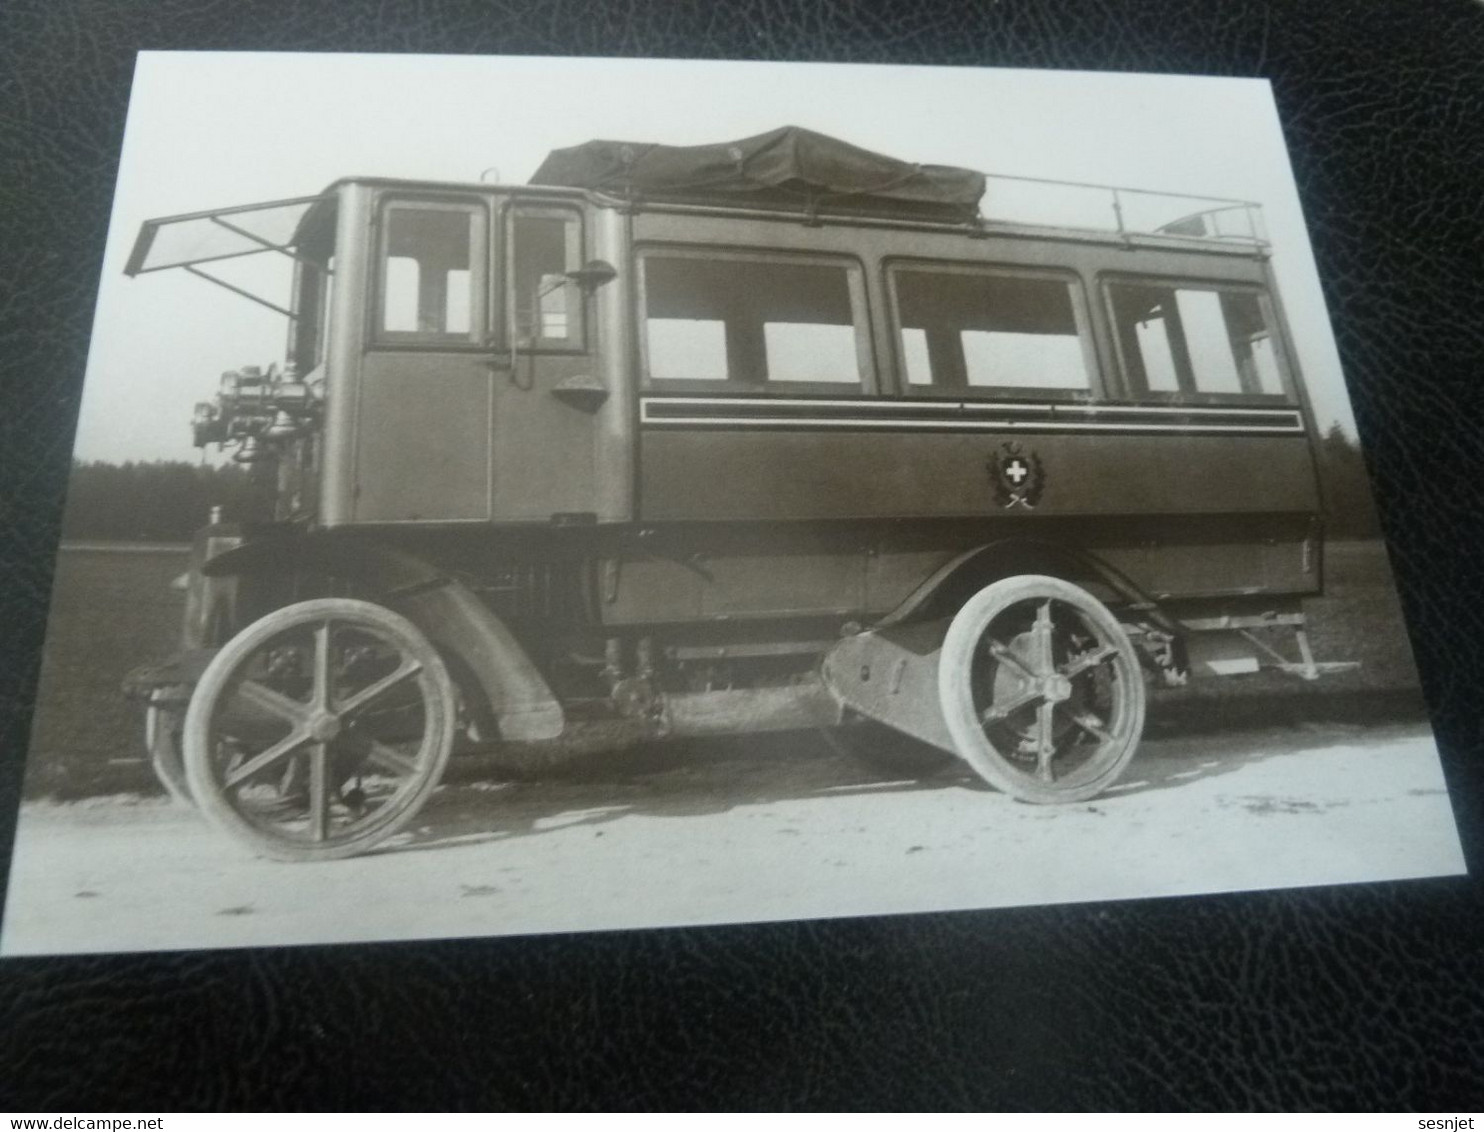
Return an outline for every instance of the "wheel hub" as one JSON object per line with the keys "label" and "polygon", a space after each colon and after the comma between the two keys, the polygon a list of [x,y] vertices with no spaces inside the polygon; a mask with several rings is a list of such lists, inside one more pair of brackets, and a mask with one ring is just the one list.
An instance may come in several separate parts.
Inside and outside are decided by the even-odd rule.
{"label": "wheel hub", "polygon": [[328,712],[317,712],[310,720],[308,724],[308,733],[315,742],[328,742],[334,739],[341,733],[341,720],[335,715]]}
{"label": "wheel hub", "polygon": [[1059,673],[1054,673],[1045,677],[1042,683],[1041,692],[1047,702],[1054,704],[1064,702],[1072,696],[1072,683],[1068,677]]}

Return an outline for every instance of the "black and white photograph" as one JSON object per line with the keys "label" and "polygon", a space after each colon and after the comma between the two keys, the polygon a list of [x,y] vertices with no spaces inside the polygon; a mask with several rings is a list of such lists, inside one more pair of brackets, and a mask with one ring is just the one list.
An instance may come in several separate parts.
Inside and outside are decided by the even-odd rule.
{"label": "black and white photograph", "polygon": [[978,909],[1401,880],[1461,874],[1465,867],[1270,86],[1257,79],[895,66],[476,57],[144,52],[138,59],[98,300],[0,942],[6,956],[537,934]]}

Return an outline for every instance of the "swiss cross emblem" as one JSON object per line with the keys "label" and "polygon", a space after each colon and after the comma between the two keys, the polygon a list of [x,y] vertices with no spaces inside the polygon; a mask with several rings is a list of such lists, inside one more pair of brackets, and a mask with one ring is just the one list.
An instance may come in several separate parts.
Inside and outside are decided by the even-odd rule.
{"label": "swiss cross emblem", "polygon": [[1039,457],[1016,442],[1006,442],[991,458],[989,462],[998,501],[1005,508],[1023,507],[1032,509],[1040,500],[1045,482],[1045,472]]}

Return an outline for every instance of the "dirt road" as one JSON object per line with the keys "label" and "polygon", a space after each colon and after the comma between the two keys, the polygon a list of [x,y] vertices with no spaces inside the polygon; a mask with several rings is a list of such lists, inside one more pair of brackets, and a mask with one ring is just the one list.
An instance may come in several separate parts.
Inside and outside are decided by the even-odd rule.
{"label": "dirt road", "polygon": [[370,857],[318,865],[284,865],[251,859],[191,811],[158,801],[114,797],[67,805],[36,803],[23,809],[0,948],[5,954],[162,949],[523,933],[987,907],[1390,879],[1461,872],[1463,865],[1432,737],[1424,724],[1309,724],[1237,733],[1152,735],[1118,788],[1093,803],[1053,809],[1019,804],[952,772],[921,782],[883,780],[808,735],[692,748],[674,765],[587,781],[448,787],[435,796],[412,830]]}

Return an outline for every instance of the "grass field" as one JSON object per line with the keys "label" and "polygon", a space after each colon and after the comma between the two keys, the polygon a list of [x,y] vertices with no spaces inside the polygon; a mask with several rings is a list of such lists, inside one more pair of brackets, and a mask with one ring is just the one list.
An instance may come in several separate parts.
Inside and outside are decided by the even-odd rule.
{"label": "grass field", "polygon": [[[25,796],[66,798],[125,791],[157,791],[143,753],[143,709],[122,699],[119,683],[134,665],[166,658],[176,649],[183,595],[169,585],[187,566],[186,551],[93,545],[64,549],[60,556],[25,785]],[[1314,685],[1278,673],[1206,682],[1158,697],[1151,718],[1156,725],[1162,713],[1203,729],[1309,718],[1365,720],[1420,710],[1420,693],[1384,548],[1379,542],[1339,542],[1327,548],[1327,595],[1308,604],[1314,649],[1318,660],[1360,660],[1359,671],[1333,675]]]}
{"label": "grass field", "polygon": [[[1364,723],[1425,716],[1426,709],[1385,546],[1379,539],[1329,542],[1325,548],[1326,594],[1304,602],[1312,648],[1316,661],[1358,661],[1359,669],[1328,674],[1313,683],[1275,671],[1231,678],[1195,681],[1187,688],[1156,693],[1150,707],[1151,727],[1169,724],[1188,730],[1207,731],[1310,721]],[[1285,654],[1298,659],[1292,643],[1282,643]]]}
{"label": "grass field", "polygon": [[89,544],[84,550],[65,546],[59,555],[24,787],[25,796],[73,797],[93,793],[157,789],[143,752],[143,708],[122,698],[120,685],[128,671],[139,664],[167,658],[178,646],[184,595],[169,584],[189,566],[187,550],[150,550]]}

